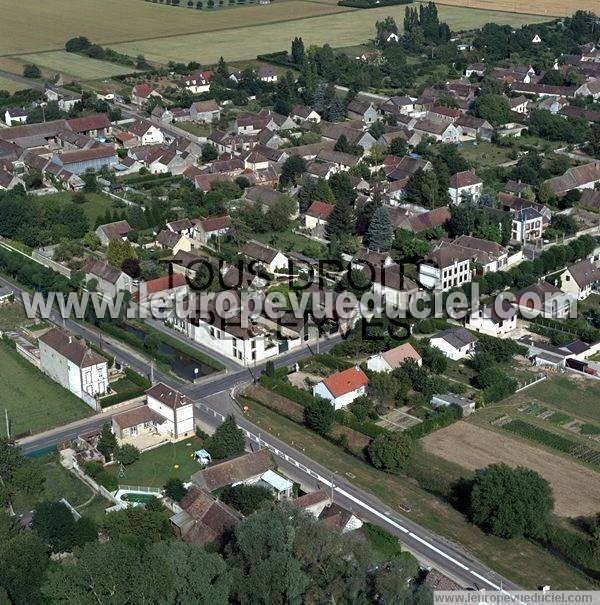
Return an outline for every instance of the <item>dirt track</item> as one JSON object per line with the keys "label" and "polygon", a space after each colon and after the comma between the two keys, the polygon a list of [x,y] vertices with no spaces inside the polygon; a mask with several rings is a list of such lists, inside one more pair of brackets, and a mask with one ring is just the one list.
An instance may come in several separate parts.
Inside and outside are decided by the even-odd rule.
{"label": "dirt track", "polygon": [[557,515],[568,517],[596,514],[600,507],[600,474],[581,465],[492,430],[488,430],[466,422],[460,421],[448,427],[432,433],[421,440],[427,451],[470,470],[475,470],[493,463],[503,462],[513,467],[521,465],[535,470],[551,484],[555,499],[555,511]]}

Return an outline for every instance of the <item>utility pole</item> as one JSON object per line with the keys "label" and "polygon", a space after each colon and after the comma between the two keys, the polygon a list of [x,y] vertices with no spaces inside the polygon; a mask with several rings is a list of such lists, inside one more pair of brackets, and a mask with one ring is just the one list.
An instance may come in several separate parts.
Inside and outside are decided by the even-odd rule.
{"label": "utility pole", "polygon": [[332,473],[331,478],[331,495],[330,497],[332,504],[334,500],[334,476]]}
{"label": "utility pole", "polygon": [[10,439],[10,426],[9,421],[8,412],[7,408],[5,408],[5,412],[6,430],[6,434],[8,439]]}
{"label": "utility pole", "polygon": [[150,379],[152,385],[154,382],[154,362],[152,361],[150,361]]}

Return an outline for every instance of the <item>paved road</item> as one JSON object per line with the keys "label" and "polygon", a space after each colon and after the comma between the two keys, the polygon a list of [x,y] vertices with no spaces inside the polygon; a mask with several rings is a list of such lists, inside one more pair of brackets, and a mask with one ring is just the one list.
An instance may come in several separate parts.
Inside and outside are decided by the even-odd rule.
{"label": "paved road", "polygon": [[[258,365],[254,368],[241,368],[236,371],[225,372],[196,384],[185,384],[158,371],[154,371],[154,378],[182,391],[195,400],[200,417],[211,426],[217,426],[227,414],[234,412],[239,426],[244,430],[250,443],[268,448],[279,458],[278,462],[285,471],[289,470],[293,476],[302,479],[303,483],[333,491],[336,501],[357,513],[364,519],[372,521],[384,527],[397,536],[413,552],[464,585],[478,588],[497,589],[501,580],[498,575],[470,557],[456,546],[451,544],[398,513],[366,491],[355,486],[346,479],[338,476],[285,443],[261,430],[246,419],[227,394],[234,386],[246,383],[259,375],[264,366]],[[63,325],[69,330],[101,346],[117,360],[144,374],[148,374],[148,361],[138,353],[102,335],[90,326],[70,320],[64,320],[55,313],[52,318],[58,325]],[[22,447],[23,453],[30,453],[74,438],[83,433],[97,429],[112,416],[104,415],[64,427],[24,440]],[[313,350],[304,347],[275,359],[276,365],[292,365]],[[340,340],[339,336],[321,344],[320,349],[324,353]],[[8,286],[17,294],[21,293],[20,288],[0,277],[0,283]],[[502,585],[509,589],[518,589],[515,585],[502,578]]]}

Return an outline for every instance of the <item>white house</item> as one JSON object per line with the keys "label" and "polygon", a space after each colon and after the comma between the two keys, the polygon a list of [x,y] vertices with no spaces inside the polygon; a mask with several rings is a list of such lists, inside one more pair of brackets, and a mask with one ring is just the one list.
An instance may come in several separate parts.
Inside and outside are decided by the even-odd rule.
{"label": "white house", "polygon": [[73,336],[57,328],[52,328],[38,339],[40,358],[40,368],[51,378],[83,400],[96,411],[100,408],[95,397],[106,394],[108,388],[108,367],[107,360],[87,347],[85,342],[79,341]]}
{"label": "white house", "polygon": [[480,333],[500,338],[506,338],[517,328],[517,316],[516,309],[509,309],[506,313],[507,317],[500,317],[492,306],[489,306],[478,309],[466,317],[466,324],[469,329]]}
{"label": "white house", "polygon": [[165,139],[163,131],[158,127],[144,120],[138,120],[129,126],[129,132],[136,136],[140,142],[141,145],[145,145],[162,144]]}
{"label": "white house", "polygon": [[195,429],[194,416],[194,402],[182,393],[169,387],[163,383],[157,383],[146,391],[147,401],[147,407],[165,420],[161,423],[157,423],[156,429],[159,433],[175,439],[193,433]]}
{"label": "white house", "polygon": [[596,101],[600,96],[600,78],[595,78],[590,80],[589,80],[577,88],[575,92],[575,96],[591,96]]}
{"label": "white house", "polygon": [[106,295],[107,298],[112,299],[116,296],[119,291],[131,291],[132,285],[132,278],[121,270],[111,266],[105,262],[100,260],[91,260],[84,266],[85,276],[85,284],[89,287],[91,281],[95,279],[96,285],[96,291]]}
{"label": "white house", "polygon": [[255,261],[262,266],[268,271],[272,273],[278,270],[287,269],[288,265],[288,258],[281,252],[271,247],[254,240],[250,240],[245,246],[243,252],[248,258]]}
{"label": "white house", "polygon": [[579,300],[583,300],[589,296],[594,290],[597,290],[600,283],[600,269],[589,259],[585,259],[566,268],[560,276],[560,284],[561,288],[564,292],[573,296]]}
{"label": "white house", "polygon": [[23,124],[27,122],[28,113],[26,109],[22,108],[8,108],[5,112],[4,120],[7,126],[11,127],[18,124]]}
{"label": "white house", "polygon": [[367,368],[374,372],[382,372],[389,373],[394,369],[401,366],[406,360],[411,359],[415,361],[419,367],[422,365],[422,358],[410,343],[404,343],[397,347],[370,357],[367,362]]}
{"label": "white house", "polygon": [[368,383],[368,378],[361,369],[353,367],[346,370],[333,374],[317,384],[313,388],[313,395],[321,397],[330,401],[336,410],[345,407],[357,398],[366,394],[366,390]]}
{"label": "white house", "polygon": [[452,360],[456,361],[465,358],[474,352],[476,343],[478,339],[464,328],[457,328],[455,329],[449,329],[438,333],[431,337],[430,341],[430,345],[441,350],[445,356]]}
{"label": "white house", "polygon": [[472,275],[470,265],[470,253],[466,250],[458,246],[446,245],[448,246],[441,246],[431,252],[419,266],[419,280],[421,284],[427,288],[444,291],[461,285],[470,282]]}
{"label": "white house", "polygon": [[186,76],[182,79],[183,86],[193,94],[201,94],[210,90],[213,73],[212,71],[205,71],[200,73]]}
{"label": "white house", "polygon": [[551,319],[563,319],[569,316],[572,310],[576,309],[576,298],[572,295],[564,292],[549,282],[543,281],[522,289],[515,294],[515,304],[523,315],[527,316],[540,316]]}
{"label": "white house", "polygon": [[298,105],[293,107],[291,114],[292,119],[300,123],[309,122],[318,124],[321,120],[320,114],[313,109],[309,107],[301,105]]}
{"label": "white house", "polygon": [[450,177],[450,182],[448,192],[453,204],[459,204],[465,199],[471,199],[474,203],[480,199],[483,189],[483,181],[478,177],[474,171],[470,170],[456,173]]}

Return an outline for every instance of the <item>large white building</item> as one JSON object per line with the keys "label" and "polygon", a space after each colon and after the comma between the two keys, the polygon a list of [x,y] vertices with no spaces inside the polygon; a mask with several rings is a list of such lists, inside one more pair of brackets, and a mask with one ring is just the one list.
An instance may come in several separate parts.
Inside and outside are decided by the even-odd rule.
{"label": "large white building", "polygon": [[88,348],[84,342],[80,341],[73,336],[57,328],[52,328],[39,338],[40,367],[44,373],[83,400],[95,410],[99,409],[97,397],[105,394],[108,389],[108,365],[106,359]]}
{"label": "large white building", "polygon": [[146,391],[148,408],[164,419],[162,423],[156,423],[157,432],[176,439],[187,434],[193,433],[195,429],[194,422],[194,404],[192,400],[180,392],[167,386],[163,383],[158,383]]}

